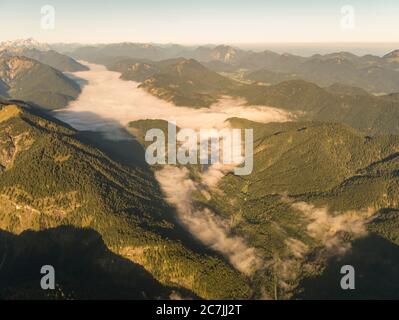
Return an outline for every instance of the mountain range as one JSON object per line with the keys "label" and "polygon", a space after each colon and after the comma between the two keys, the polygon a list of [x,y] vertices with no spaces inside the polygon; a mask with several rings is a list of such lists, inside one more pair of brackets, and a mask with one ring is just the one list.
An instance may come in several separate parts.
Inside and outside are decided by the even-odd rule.
{"label": "mountain range", "polygon": [[156,61],[180,57],[188,59],[194,59],[211,67],[216,71],[227,71],[232,72],[242,69],[247,70],[246,79],[265,83],[274,84],[279,81],[295,78],[317,83],[322,86],[328,86],[338,82],[346,85],[360,87],[372,93],[390,93],[398,91],[398,62],[391,57],[396,53],[389,53],[383,57],[369,55],[359,56],[346,52],[341,52],[323,55],[318,54],[308,57],[303,57],[287,53],[280,54],[267,50],[260,52],[248,51],[226,45],[212,46],[189,47],[179,46],[161,46],[154,44],[121,43],[108,45],[80,47],[70,54],[74,57],[95,63],[108,64],[128,58],[156,60]]}
{"label": "mountain range", "polygon": [[0,43],[0,51],[6,50],[11,48],[12,49],[36,49],[42,51],[47,51],[51,49],[51,47],[49,44],[37,41],[33,38],[30,38],[26,39],[21,39],[6,41]]}
{"label": "mountain range", "polygon": [[[343,52],[305,57],[268,51],[254,52],[223,45],[194,47],[130,43],[103,45],[58,45],[64,49],[63,54],[53,51],[53,47],[28,40],[2,43],[0,50],[0,298],[7,299],[361,299],[398,298],[399,234],[399,103],[398,52],[394,51],[382,57],[367,55],[362,57]],[[137,87],[173,105],[193,108],[193,119],[201,110],[206,114],[212,112],[211,106],[227,96],[244,101],[241,108],[274,107],[290,115],[285,122],[262,123],[236,117],[228,119],[224,124],[227,128],[254,129],[254,170],[249,176],[235,176],[229,168],[202,165],[178,166],[149,166],[145,161],[145,149],[149,143],[144,138],[148,129],[158,128],[166,132],[168,124],[166,120],[142,118],[125,126],[92,112],[95,123],[116,125],[129,139],[115,141],[100,132],[78,130],[54,117],[54,111],[79,98],[82,88],[69,72],[87,71],[88,67],[74,59],[103,64],[111,71],[119,72],[122,80],[136,82]],[[41,265],[53,265],[57,271],[57,289],[46,293],[38,287],[38,275]],[[356,290],[340,291],[340,269],[343,264],[356,266]],[[172,178],[166,187],[162,180],[166,171]],[[85,117],[87,112],[74,111],[74,118]],[[121,93],[111,87],[109,97]],[[109,105],[111,112],[120,105]]]}
{"label": "mountain range", "polygon": [[396,120],[398,116],[399,108],[398,100],[394,98],[395,94],[375,96],[358,87],[354,87],[339,83],[323,88],[313,83],[302,80],[286,80],[274,85],[250,84],[241,82],[231,78],[223,76],[207,68],[195,60],[180,58],[155,62],[147,60],[133,59],[126,59],[107,65],[110,70],[120,72],[122,79],[140,82],[139,87],[164,100],[173,102],[176,106],[203,107],[209,107],[225,95],[246,99],[248,105],[270,106],[286,110],[296,114],[298,119],[343,122],[368,134],[383,133],[399,133],[399,127]]}
{"label": "mountain range", "polygon": [[65,72],[71,72],[86,71],[89,69],[87,67],[79,63],[73,59],[65,55],[59,53],[53,50],[42,51],[35,48],[17,48],[3,47],[3,49],[0,49],[0,56],[13,56],[26,57],[38,61],[42,63],[50,66],[60,71]]}
{"label": "mountain range", "polygon": [[[394,280],[399,256],[396,246],[399,240],[397,225],[399,216],[397,211],[398,181],[397,173],[399,141],[398,136],[377,136],[372,138],[364,135],[346,125],[322,122],[294,122],[262,124],[238,118],[228,119],[229,127],[254,129],[254,171],[248,176],[225,175],[216,186],[208,186],[201,181],[201,166],[190,166],[190,177],[202,187],[193,194],[195,206],[202,209],[207,208],[223,219],[233,234],[245,238],[248,245],[256,249],[264,264],[252,276],[257,298],[280,299],[319,297],[324,294],[323,298],[358,298],[369,299],[382,296],[397,297],[398,282]],[[343,260],[352,265],[354,260],[360,277],[370,279],[364,286],[358,287],[355,296],[336,289]],[[129,125],[143,143],[146,130],[154,125],[154,120],[135,121]],[[375,274],[375,270],[386,270],[387,274]],[[158,124],[159,128],[166,127]],[[324,287],[320,290],[321,282]]]}
{"label": "mountain range", "polygon": [[59,71],[47,65],[26,57],[16,56],[0,56],[0,95],[2,96],[33,103],[45,109],[53,109],[66,106],[70,101],[74,99],[79,95],[81,90],[78,84]]}
{"label": "mountain range", "polygon": [[[22,252],[28,251],[32,258],[29,263],[38,264],[45,261],[59,265],[65,256],[69,267],[60,284],[60,291],[66,296],[74,293],[85,296],[84,290],[95,290],[95,281],[84,285],[86,289],[77,287],[78,280],[72,271],[87,261],[87,273],[90,269],[97,274],[105,274],[116,290],[124,286],[117,281],[124,283],[127,279],[118,280],[124,273],[131,274],[140,282],[146,282],[163,289],[157,293],[171,292],[174,288],[183,295],[186,290],[192,296],[211,299],[249,298],[251,294],[248,280],[215,254],[196,242],[173,218],[173,209],[167,205],[151,171],[144,167],[123,165],[111,158],[103,151],[87,143],[87,137],[48,115],[31,107],[3,101],[0,111],[0,200],[0,227],[7,235],[0,240],[0,256],[5,257],[2,266],[9,274],[15,265],[19,266],[28,259]],[[19,293],[30,288],[32,279],[30,272],[19,278],[15,272],[12,278],[0,278],[7,283],[1,287],[0,296],[10,292]],[[142,298],[149,297],[154,288],[143,286]],[[132,274],[128,268],[142,270]],[[73,244],[79,242],[84,239],[77,249]],[[72,228],[60,228],[66,224]],[[118,273],[109,279],[113,271]],[[146,271],[138,267],[136,263],[140,264]],[[37,233],[26,233],[28,229]],[[96,137],[97,146],[101,139]],[[79,253],[74,256],[72,249]],[[136,290],[136,297],[141,293]]]}

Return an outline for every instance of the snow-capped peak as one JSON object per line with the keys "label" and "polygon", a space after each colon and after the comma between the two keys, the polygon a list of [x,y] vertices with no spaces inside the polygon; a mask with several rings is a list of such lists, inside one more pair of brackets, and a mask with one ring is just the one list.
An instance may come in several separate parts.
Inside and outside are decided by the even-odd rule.
{"label": "snow-capped peak", "polygon": [[29,39],[20,39],[8,41],[1,42],[0,45],[0,51],[10,49],[22,48],[31,49],[35,49],[43,51],[47,51],[51,49],[49,45],[45,43],[41,43],[37,41],[32,38],[27,38]]}

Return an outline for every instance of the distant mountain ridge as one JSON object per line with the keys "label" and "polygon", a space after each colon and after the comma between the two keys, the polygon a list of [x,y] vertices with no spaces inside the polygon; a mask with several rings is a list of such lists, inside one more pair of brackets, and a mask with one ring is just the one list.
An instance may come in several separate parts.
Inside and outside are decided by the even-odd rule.
{"label": "distant mountain ridge", "polygon": [[395,50],[389,53],[384,56],[384,59],[386,59],[390,61],[399,62],[399,49],[397,50]]}
{"label": "distant mountain ridge", "polygon": [[111,64],[123,59],[131,58],[157,61],[182,57],[188,59],[194,59],[210,67],[214,67],[216,72],[226,70],[231,71],[243,69],[248,70],[247,79],[249,80],[275,84],[281,80],[296,79],[301,79],[314,82],[321,86],[329,86],[338,82],[350,86],[359,87],[373,93],[390,93],[399,91],[399,62],[392,58],[394,52],[382,57],[370,55],[358,56],[348,52],[340,52],[323,55],[317,54],[310,57],[303,57],[287,53],[280,54],[267,50],[261,52],[247,51],[235,47],[223,45],[213,46],[200,46],[195,48],[180,46],[161,46],[154,44],[121,43],[77,48],[72,54],[76,58],[103,64]]}
{"label": "distant mountain ridge", "polygon": [[[138,87],[177,106],[208,108],[225,96],[236,98],[255,109],[265,106],[278,108],[291,115],[291,121],[264,124],[240,118],[230,118],[224,122],[227,128],[252,129],[254,135],[253,172],[246,176],[236,176],[227,170],[200,165],[169,167],[177,170],[170,178],[172,193],[187,185],[190,192],[181,197],[191,203],[187,211],[199,215],[208,211],[229,232],[220,240],[228,244],[227,235],[242,238],[260,262],[251,274],[244,273],[214,245],[199,241],[178,222],[179,214],[167,203],[170,197],[156,178],[162,165],[150,167],[144,161],[144,150],[150,142],[143,139],[150,128],[168,129],[166,120],[146,119],[130,122],[126,130],[137,138],[126,141],[110,141],[98,132],[78,131],[52,116],[50,110],[63,107],[80,95],[80,87],[59,70],[41,62],[53,55],[51,50],[43,51],[32,48],[13,48],[0,58],[0,298],[77,298],[166,299],[174,297],[209,299],[305,299],[311,297],[360,299],[399,298],[399,107],[399,90],[395,91],[398,71],[397,51],[381,58],[369,55],[359,57],[347,51],[305,58],[296,55],[246,51],[229,46],[203,46],[195,48],[172,45],[123,43],[78,48],[73,57],[107,65],[108,70],[120,72],[122,79],[139,82]],[[57,268],[57,291],[48,293],[38,289],[38,268],[45,263]],[[357,290],[340,290],[340,269],[343,264],[356,265]],[[213,174],[216,168],[217,184],[206,184],[204,173]],[[12,51],[36,54],[38,60],[10,53]],[[118,104],[105,97],[102,101],[117,109]],[[91,116],[104,123],[94,107]],[[119,93],[108,86],[103,90],[111,95]],[[182,179],[175,179],[182,168],[186,173]],[[129,96],[121,94],[122,100],[129,106]],[[133,86],[119,83],[126,91]],[[70,63],[62,58],[65,69]],[[217,235],[211,227],[205,231]],[[58,56],[51,63],[59,63]]]}
{"label": "distant mountain ridge", "polygon": [[172,102],[177,106],[208,107],[219,100],[222,94],[227,94],[238,85],[234,81],[208,69],[194,59],[177,58],[155,62],[132,59],[123,60],[109,66],[110,70],[118,71],[122,73],[121,78],[127,80],[140,81],[139,87],[164,100]]}
{"label": "distant mountain ridge", "polygon": [[26,57],[14,56],[0,56],[0,95],[11,98],[23,100],[30,102],[47,109],[54,109],[66,106],[71,100],[75,99],[79,95],[81,90],[78,84],[70,79],[61,72],[47,65]]}
{"label": "distant mountain ridge", "polygon": [[399,133],[399,127],[396,120],[399,118],[399,101],[388,95],[374,96],[361,89],[340,84],[336,84],[327,88],[322,88],[315,84],[302,80],[289,80],[270,86],[251,86],[243,87],[241,95],[245,97],[249,104],[273,106],[299,114],[299,118],[311,120],[341,122],[349,125],[356,129],[368,134],[395,134]]}
{"label": "distant mountain ridge", "polygon": [[[209,107],[225,95],[246,99],[248,105],[271,106],[293,112],[299,119],[342,122],[368,134],[385,133],[399,133],[399,105],[399,101],[394,94],[377,96],[371,94],[361,88],[340,83],[335,83],[325,88],[310,82],[298,79],[292,80],[286,80],[273,85],[252,84],[242,83],[223,76],[207,68],[195,60],[181,58],[160,61],[156,62],[147,60],[133,59],[125,59],[107,66],[110,70],[121,72],[121,79],[142,82],[139,86],[154,95],[164,100],[172,102],[177,106],[202,107]],[[292,78],[287,75],[288,79]]]}
{"label": "distant mountain ridge", "polygon": [[[235,235],[244,237],[249,245],[255,248],[266,265],[253,275],[253,285],[258,298],[275,299],[288,299],[310,296],[313,292],[326,297],[343,297],[374,298],[385,295],[398,298],[399,281],[393,275],[397,272],[399,236],[398,227],[399,219],[397,198],[399,194],[397,171],[399,167],[398,156],[399,136],[385,135],[369,137],[344,124],[327,122],[305,121],[263,124],[239,118],[229,118],[225,124],[232,128],[253,129],[254,137],[254,170],[249,176],[224,175],[216,186],[209,187],[205,184],[193,196],[197,209],[207,208],[226,223]],[[355,294],[343,291],[335,292],[337,282],[324,283],[323,279],[333,265],[339,279],[341,265],[330,264],[333,257],[350,264],[354,260],[361,273],[383,284],[376,286],[370,279],[370,285],[359,286]],[[160,120],[141,120],[129,123],[140,142],[146,145],[144,138],[148,128],[156,127],[167,131],[167,122]],[[200,175],[204,172],[201,166],[189,166],[190,179],[201,183]],[[358,241],[366,241],[369,250],[358,248]],[[304,207],[309,211],[297,209]]]}
{"label": "distant mountain ridge", "polygon": [[42,51],[47,51],[51,49],[51,46],[45,43],[43,43],[39,42],[32,38],[27,38],[29,39],[20,39],[1,42],[0,43],[0,51],[5,50],[10,48],[14,49],[18,48],[27,49],[36,49]]}
{"label": "distant mountain ridge", "polygon": [[[166,294],[176,288],[177,292],[187,291],[189,295],[207,299],[247,299],[252,295],[248,279],[219,256],[193,240],[174,219],[173,210],[166,203],[151,170],[145,167],[123,165],[109,156],[103,151],[86,142],[85,136],[41,111],[15,102],[0,101],[0,256],[13,253],[5,262],[5,269],[11,278],[5,278],[12,292],[21,296],[25,291],[18,291],[18,285],[29,283],[35,279],[29,271],[26,279],[20,279],[11,272],[13,267],[24,262],[59,265],[64,256],[69,258],[62,265],[71,269],[58,271],[65,289],[77,287],[71,291],[83,297],[100,286],[102,281],[109,283],[111,288],[124,290],[113,295],[127,297],[130,286],[132,298],[157,296],[167,298]],[[81,278],[79,271],[74,271],[84,260],[84,272],[102,274],[105,278],[81,282],[75,281]],[[126,285],[121,281],[123,273],[135,282]],[[90,296],[106,296],[109,294],[96,292]],[[8,294],[0,287],[0,297]],[[26,259],[26,254],[31,255],[32,260]],[[6,248],[13,243],[18,247]],[[101,140],[97,137],[96,141],[99,145]]]}
{"label": "distant mountain ridge", "polygon": [[49,49],[45,51],[39,50],[35,48],[11,48],[7,47],[9,48],[0,49],[0,56],[20,56],[30,58],[38,61],[44,64],[46,64],[60,71],[65,72],[72,72],[85,71],[89,69],[80,63],[69,57],[65,55],[59,53],[53,50]]}
{"label": "distant mountain ridge", "polygon": [[[259,124],[249,121],[235,118],[228,122],[234,128],[253,128],[255,140],[254,161],[254,170],[251,175],[243,178],[232,175],[225,176],[217,187],[223,192],[212,192],[212,201],[204,200],[204,204],[214,209],[226,218],[234,219],[237,233],[245,233],[252,240],[251,245],[256,245],[274,260],[276,277],[265,280],[269,291],[273,290],[273,282],[277,288],[277,292],[282,298],[291,291],[303,292],[305,298],[309,288],[305,284],[304,277],[315,277],[312,290],[323,296],[322,290],[328,298],[338,282],[324,283],[317,273],[327,271],[320,267],[320,261],[332,254],[336,254],[340,263],[334,269],[338,276],[343,261],[356,263],[357,270],[361,270],[365,278],[371,277],[369,286],[362,282],[354,296],[368,298],[386,295],[398,297],[397,288],[399,284],[398,280],[392,281],[392,275],[397,271],[399,235],[397,225],[399,218],[397,213],[398,181],[397,171],[399,167],[397,150],[399,146],[398,136],[383,136],[367,137],[349,127],[338,123],[298,122]],[[309,230],[320,227],[322,234],[338,232],[328,228],[328,222],[319,226],[310,223],[324,214],[338,217],[353,214],[363,215],[365,229],[370,233],[362,236],[369,249],[357,248],[356,243],[345,253],[340,254],[338,250],[328,253],[328,244],[320,244],[320,240],[309,238]],[[314,218],[307,216],[289,201],[311,203],[317,208],[325,208],[326,212],[316,208]],[[347,228],[334,236],[334,242],[346,233],[348,242],[354,241]],[[379,251],[388,248],[397,254],[380,256]],[[341,290],[333,294],[339,297],[353,297],[353,294],[347,294]],[[367,212],[371,211],[376,220],[367,218]],[[374,271],[386,269],[390,276]],[[345,251],[344,240],[338,247]],[[331,228],[340,228],[334,224]],[[371,254],[365,256],[365,250]]]}

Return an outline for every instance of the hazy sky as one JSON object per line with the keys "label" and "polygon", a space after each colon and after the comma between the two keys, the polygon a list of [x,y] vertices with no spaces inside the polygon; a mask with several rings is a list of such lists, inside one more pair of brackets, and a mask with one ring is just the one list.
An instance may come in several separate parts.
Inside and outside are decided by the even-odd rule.
{"label": "hazy sky", "polygon": [[[301,0],[244,0],[149,0],[143,1],[127,0],[0,0],[0,41],[21,38],[33,37],[40,41],[55,42],[118,42],[122,41],[196,44],[205,43],[247,43],[294,42],[398,42],[399,18],[399,2],[395,0]],[[52,5],[55,9],[55,30],[42,30],[40,8],[45,5]],[[342,29],[341,24],[341,7],[350,4],[355,10],[355,29]]]}

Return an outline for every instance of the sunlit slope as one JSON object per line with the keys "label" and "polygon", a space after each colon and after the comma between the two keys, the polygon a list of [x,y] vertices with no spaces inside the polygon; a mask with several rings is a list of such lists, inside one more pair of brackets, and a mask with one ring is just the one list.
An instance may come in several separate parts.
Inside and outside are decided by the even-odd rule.
{"label": "sunlit slope", "polygon": [[[399,138],[395,136],[385,136],[367,137],[344,125],[331,123],[306,122],[277,124],[260,124],[237,118],[229,120],[232,126],[242,128],[254,128],[255,138],[254,171],[250,176],[237,176],[230,174],[223,178],[216,189],[210,191],[212,195],[211,200],[205,198],[200,194],[196,195],[199,205],[209,207],[231,224],[232,229],[238,234],[245,236],[249,245],[256,247],[265,259],[268,272],[259,274],[259,284],[263,284],[270,296],[277,290],[281,299],[294,296],[303,290],[311,290],[303,283],[304,279],[322,277],[331,257],[350,254],[350,243],[358,237],[367,236],[367,230],[373,234],[384,239],[382,246],[392,241],[397,243],[399,234],[395,227],[399,221],[397,213],[399,188],[397,152],[399,147]],[[356,252],[352,256],[365,271],[373,269],[370,265],[374,263],[374,269],[382,270],[383,265],[395,263],[387,257],[385,262],[375,254],[363,259]],[[382,294],[382,290],[373,292],[368,286],[357,297],[377,297]],[[330,292],[331,283],[315,282],[320,291]],[[386,289],[394,295],[399,284],[392,281]],[[376,247],[379,242],[369,238],[371,245]],[[298,202],[307,204],[298,206]]]}
{"label": "sunlit slope", "polygon": [[0,57],[0,95],[33,103],[43,108],[50,109],[54,109],[66,106],[70,101],[75,99],[80,93],[80,88],[77,83],[68,78],[61,72],[35,60],[24,57]]}
{"label": "sunlit slope", "polygon": [[360,89],[342,85],[326,88],[322,88],[315,84],[301,80],[289,80],[270,86],[244,86],[237,91],[237,94],[247,98],[248,104],[263,105],[268,105],[297,113],[300,119],[341,122],[346,124],[367,134],[380,134],[399,133],[399,128],[397,119],[399,118],[399,106],[398,101],[391,96],[376,96],[368,94]]}
{"label": "sunlit slope", "polygon": [[0,228],[15,235],[29,229],[40,230],[66,225],[93,229],[99,233],[110,251],[143,266],[156,279],[168,286],[184,288],[203,298],[249,298],[250,291],[245,278],[220,258],[210,255],[191,241],[189,236],[175,223],[171,209],[165,204],[157,183],[149,170],[123,166],[112,160],[100,151],[78,140],[75,131],[57,121],[20,107],[12,106],[3,106],[1,110],[0,135],[0,176]]}
{"label": "sunlit slope", "polygon": [[0,50],[0,56],[18,56],[33,59],[49,66],[63,72],[72,72],[83,71],[88,70],[88,68],[71,58],[63,54],[61,54],[53,50],[44,51],[33,48],[3,48],[3,50]]}
{"label": "sunlit slope", "polygon": [[195,60],[179,58],[157,62],[134,59],[121,60],[113,64],[109,65],[109,69],[123,73],[120,77],[125,80],[132,80],[141,82],[140,87],[159,98],[173,103],[178,106],[203,107],[207,107],[216,102],[223,94],[227,94],[239,84],[208,69]]}
{"label": "sunlit slope", "polygon": [[198,107],[209,107],[224,96],[230,96],[240,99],[245,99],[248,105],[270,106],[292,112],[300,120],[332,121],[344,123],[367,134],[399,134],[399,104],[394,94],[377,96],[371,94],[360,88],[337,83],[326,88],[323,88],[317,84],[302,80],[288,80],[270,86],[242,83],[223,76],[207,68],[195,60],[181,58],[156,62],[136,59],[127,59],[108,65],[108,69],[121,72],[121,79],[142,82],[139,86],[159,98],[173,103],[178,106]]}

